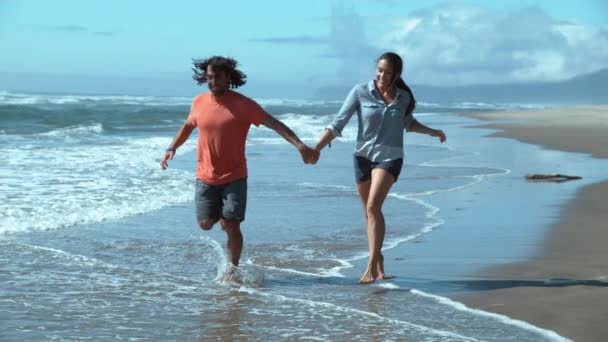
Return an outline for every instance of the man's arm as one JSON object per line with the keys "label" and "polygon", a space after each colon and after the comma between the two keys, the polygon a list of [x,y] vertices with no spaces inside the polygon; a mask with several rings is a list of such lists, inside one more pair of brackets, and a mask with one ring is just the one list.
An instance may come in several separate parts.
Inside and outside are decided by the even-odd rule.
{"label": "man's arm", "polygon": [[163,170],[165,170],[168,166],[167,161],[173,159],[177,148],[181,146],[189,137],[195,127],[186,121],[180,129],[176,135],[173,141],[167,149],[164,154],[162,158],[160,163]]}
{"label": "man's arm", "polygon": [[303,143],[292,130],[280,121],[276,119],[270,115],[261,124],[275,131],[287,141],[296,147],[300,153],[304,162],[308,164],[309,163],[314,163],[318,158],[318,153]]}

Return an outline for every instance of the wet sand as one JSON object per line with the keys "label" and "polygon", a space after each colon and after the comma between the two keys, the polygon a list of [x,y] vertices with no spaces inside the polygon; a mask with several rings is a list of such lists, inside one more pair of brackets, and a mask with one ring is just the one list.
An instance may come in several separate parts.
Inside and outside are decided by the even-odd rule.
{"label": "wet sand", "polygon": [[[483,279],[532,281],[533,286],[521,286],[481,291],[453,298],[469,306],[506,315],[513,318],[523,320],[543,328],[553,330],[561,335],[576,341],[608,341],[608,181],[584,187],[578,191],[577,196],[563,207],[559,221],[551,227],[544,243],[535,255],[524,262],[486,269],[476,276]],[[608,158],[608,106],[584,106],[554,109],[513,112],[474,113],[468,116],[497,122],[482,126],[504,130],[491,136],[505,137],[564,151],[588,153],[596,158]],[[550,279],[569,279],[562,281],[542,282]]]}

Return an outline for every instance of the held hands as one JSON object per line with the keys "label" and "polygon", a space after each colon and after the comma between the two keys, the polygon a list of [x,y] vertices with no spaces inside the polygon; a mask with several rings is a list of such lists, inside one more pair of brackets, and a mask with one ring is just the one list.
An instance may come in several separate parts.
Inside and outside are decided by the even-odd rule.
{"label": "held hands", "polygon": [[305,164],[316,164],[320,156],[320,152],[317,150],[313,149],[306,145],[303,144],[298,147],[298,149]]}
{"label": "held hands", "polygon": [[433,137],[438,137],[441,143],[445,142],[447,138],[446,137],[445,133],[441,130],[433,130],[430,135]]}

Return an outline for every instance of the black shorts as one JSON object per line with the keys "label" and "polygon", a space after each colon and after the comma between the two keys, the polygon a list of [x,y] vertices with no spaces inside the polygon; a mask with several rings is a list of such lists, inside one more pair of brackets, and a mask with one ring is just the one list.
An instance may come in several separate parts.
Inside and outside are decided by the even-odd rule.
{"label": "black shorts", "polygon": [[218,185],[209,185],[198,179],[196,181],[195,202],[196,210],[196,214],[198,222],[208,219],[218,219],[223,218],[244,221],[246,208],[247,196],[247,179],[243,178],[226,184]]}
{"label": "black shorts", "polygon": [[365,182],[371,179],[371,173],[374,168],[379,168],[387,170],[394,177],[396,183],[402,168],[403,163],[403,159],[401,158],[394,160],[387,161],[381,162],[373,162],[364,157],[356,156],[354,158],[355,178],[357,183]]}

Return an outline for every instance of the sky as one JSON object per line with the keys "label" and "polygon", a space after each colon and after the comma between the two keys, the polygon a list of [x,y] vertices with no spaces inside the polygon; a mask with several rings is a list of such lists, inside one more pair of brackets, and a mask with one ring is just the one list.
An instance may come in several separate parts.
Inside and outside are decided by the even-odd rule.
{"label": "sky", "polygon": [[[290,1],[260,0],[206,1],[177,0],[173,1],[75,0],[0,0],[0,78],[0,91],[8,88],[53,87],[60,90],[71,82],[85,84],[90,91],[111,92],[112,85],[131,83],[129,91],[136,92],[154,84],[164,83],[178,88],[187,82],[190,92],[192,59],[216,55],[229,55],[239,60],[241,69],[248,75],[249,88],[271,94],[289,88],[296,92],[326,86],[363,82],[373,77],[376,59],[383,51],[395,51],[405,59],[403,78],[414,84],[455,85],[562,80],[608,67],[608,2],[601,0],[564,0],[422,1],[373,0],[334,1],[324,0]],[[43,82],[36,82],[33,75],[48,75]]]}

